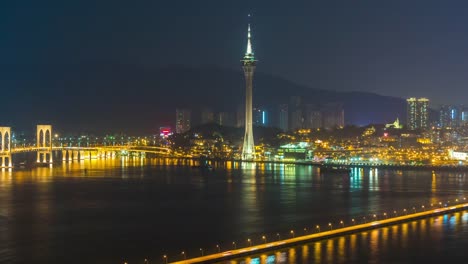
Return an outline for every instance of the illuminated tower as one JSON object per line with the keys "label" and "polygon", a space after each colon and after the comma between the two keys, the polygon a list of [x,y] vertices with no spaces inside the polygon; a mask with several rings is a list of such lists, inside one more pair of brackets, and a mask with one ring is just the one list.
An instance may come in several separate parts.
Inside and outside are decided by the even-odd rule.
{"label": "illuminated tower", "polygon": [[248,160],[254,158],[255,154],[254,142],[253,138],[252,115],[252,87],[253,77],[256,66],[256,62],[252,48],[251,42],[251,38],[250,23],[248,26],[248,32],[247,49],[245,54],[242,60],[241,60],[245,78],[246,82],[246,91],[245,114],[245,131],[243,147],[242,152],[242,159]]}

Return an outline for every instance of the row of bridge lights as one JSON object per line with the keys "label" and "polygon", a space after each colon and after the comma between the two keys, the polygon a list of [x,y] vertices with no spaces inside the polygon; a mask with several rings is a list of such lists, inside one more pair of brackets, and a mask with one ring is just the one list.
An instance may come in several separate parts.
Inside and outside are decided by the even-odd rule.
{"label": "row of bridge lights", "polygon": [[[261,239],[265,245],[268,241],[266,235],[262,235]],[[164,263],[168,264],[168,256],[164,254],[162,258]],[[185,261],[187,259],[187,255],[185,251],[181,251],[181,255]],[[431,209],[435,205],[443,206],[444,205],[441,201],[435,204],[431,202]],[[378,214],[372,214],[372,220],[377,222],[378,218]],[[249,237],[246,241],[249,247],[253,246],[252,241]],[[291,238],[295,238],[296,234],[294,230],[290,230]],[[329,231],[333,230],[333,224],[329,221],[328,225]],[[217,243],[216,248],[217,252],[220,253],[222,248]],[[352,224],[349,226],[358,224],[355,218],[351,219]],[[317,233],[321,232],[321,229],[319,225],[315,225],[315,229],[317,229]],[[281,237],[280,233],[276,233],[277,241],[281,241]],[[344,221],[342,219],[339,223],[343,229],[345,226]],[[386,219],[390,216],[389,215],[385,211],[382,216]],[[405,207],[402,211],[406,216],[408,214],[408,210]],[[362,224],[367,223],[367,218],[363,216],[362,220]],[[199,249],[201,256],[204,256],[204,252],[203,247]],[[233,249],[237,249],[237,245],[235,241],[232,244]],[[393,212],[394,217],[398,217],[398,213],[395,209]],[[303,228],[304,235],[307,235],[308,228]],[[416,213],[417,207],[412,207],[413,212]],[[421,211],[425,209],[425,205],[421,205]],[[458,197],[454,202],[459,202]],[[463,201],[466,201],[466,197],[463,197]],[[450,203],[450,201],[447,201],[446,205]]]}

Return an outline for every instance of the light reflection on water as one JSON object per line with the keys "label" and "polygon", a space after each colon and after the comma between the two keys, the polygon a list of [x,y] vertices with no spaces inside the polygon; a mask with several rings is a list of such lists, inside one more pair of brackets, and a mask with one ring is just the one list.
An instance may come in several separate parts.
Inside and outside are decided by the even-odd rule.
{"label": "light reflection on water", "polygon": [[[454,248],[446,245],[447,240],[462,237],[468,230],[468,212],[465,211],[411,222],[402,224],[334,238],[264,253],[258,254],[218,263],[246,264],[287,263],[410,263],[434,262],[432,260],[439,258],[444,258],[449,262],[457,259],[464,260],[464,254],[440,255],[441,251],[454,253],[467,245],[466,238]],[[451,231],[442,232],[441,227]]]}
{"label": "light reflection on water", "polygon": [[[283,238],[289,237],[293,228],[297,233],[316,232],[316,224],[325,229],[330,221],[336,227],[341,219],[348,225],[354,217],[358,223],[366,216],[368,222],[374,212],[380,215],[407,208],[418,207],[463,195],[468,186],[465,174],[445,172],[415,171],[394,171],[354,168],[351,175],[321,174],[315,167],[278,164],[260,164],[232,162],[213,162],[213,170],[191,169],[197,161],[163,158],[120,158],[79,161],[30,170],[0,170],[0,263],[18,259],[24,262],[65,263],[80,255],[84,262],[120,263],[124,259],[132,263],[148,258],[161,259],[162,254],[168,254],[171,261],[181,257],[180,253],[183,249],[190,258],[198,255],[202,246],[206,254],[215,253],[218,242],[223,250],[229,249],[235,240],[239,246],[246,246],[248,237],[255,243],[261,243],[263,234],[270,241],[277,238],[277,233]],[[305,245],[277,252],[274,257],[277,263],[346,263],[379,258],[383,252],[397,251],[396,255],[404,255],[398,248],[411,248],[419,243],[414,241],[414,230],[428,248],[454,232],[453,237],[466,228],[458,222],[466,223],[468,216],[463,214],[457,218],[445,217],[427,220],[420,223],[409,223],[380,230]],[[260,262],[274,261],[268,254],[251,257]]]}

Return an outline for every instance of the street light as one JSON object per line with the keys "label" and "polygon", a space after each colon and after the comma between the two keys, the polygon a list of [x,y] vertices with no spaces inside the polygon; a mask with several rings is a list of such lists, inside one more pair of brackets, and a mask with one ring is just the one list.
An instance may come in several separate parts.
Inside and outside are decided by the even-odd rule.
{"label": "street light", "polygon": [[353,217],[352,222],[354,225],[355,223],[355,219]]}
{"label": "street light", "polygon": [[164,264],[165,262],[167,264],[168,262],[167,255],[163,255]]}
{"label": "street light", "polygon": [[307,228],[304,228],[304,234],[307,234]]}
{"label": "street light", "polygon": [[415,207],[413,207],[414,213],[416,213],[416,211]]}
{"label": "street light", "polygon": [[386,219],[388,218],[386,212],[384,212],[384,215]]}
{"label": "street light", "polygon": [[220,247],[221,246],[217,245],[216,246],[218,250],[219,253],[220,251]]}
{"label": "street light", "polygon": [[330,226],[330,230],[334,229],[333,228],[331,223],[327,224]]}
{"label": "street light", "polygon": [[316,229],[318,229],[318,232],[320,232],[320,226],[318,225],[317,224]]}
{"label": "street light", "polygon": [[374,221],[377,220],[377,217],[375,213],[373,216],[374,217]]}
{"label": "street light", "polygon": [[293,230],[290,231],[290,232],[293,238],[294,238],[295,235]]}
{"label": "street light", "polygon": [[421,207],[423,211],[425,207],[425,206],[423,204]]}
{"label": "street light", "polygon": [[186,255],[184,251],[183,250],[181,254],[183,255],[185,261],[186,258]]}
{"label": "street light", "polygon": [[344,229],[344,223],[341,219],[340,223]]}
{"label": "street light", "polygon": [[281,239],[280,234],[278,233],[276,234],[278,238],[278,241],[282,240]]}
{"label": "street light", "polygon": [[408,214],[406,212],[406,209],[402,210],[406,213],[404,214]]}
{"label": "street light", "polygon": [[363,223],[366,223],[366,217],[363,217]]}
{"label": "street light", "polygon": [[252,247],[251,239],[249,238],[248,237],[247,241],[250,247],[251,245]]}
{"label": "street light", "polygon": [[232,244],[234,248],[235,250],[236,248],[236,243],[234,242],[232,242]]}
{"label": "street light", "polygon": [[394,211],[395,216],[399,216],[397,214],[397,211]]}
{"label": "street light", "polygon": [[262,238],[265,244],[267,242],[266,238],[267,237],[263,235]]}
{"label": "street light", "polygon": [[204,252],[202,248],[200,248],[201,254],[201,256],[204,256]]}

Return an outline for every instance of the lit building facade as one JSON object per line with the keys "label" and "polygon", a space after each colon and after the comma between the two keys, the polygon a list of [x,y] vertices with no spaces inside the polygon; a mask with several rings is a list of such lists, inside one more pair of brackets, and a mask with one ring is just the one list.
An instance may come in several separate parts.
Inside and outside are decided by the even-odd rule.
{"label": "lit building facade", "polygon": [[245,119],[245,128],[244,141],[242,151],[242,158],[247,160],[255,158],[255,151],[253,133],[252,106],[252,102],[253,78],[256,67],[257,60],[255,58],[251,43],[251,36],[250,23],[248,26],[248,36],[247,49],[245,54],[242,60],[241,60],[245,78],[246,84]]}
{"label": "lit building facade", "polygon": [[191,129],[191,111],[187,109],[176,109],[176,133],[184,133]]}
{"label": "lit building facade", "polygon": [[407,98],[407,128],[411,130],[420,129],[426,129],[429,125],[429,99],[425,98]]}

